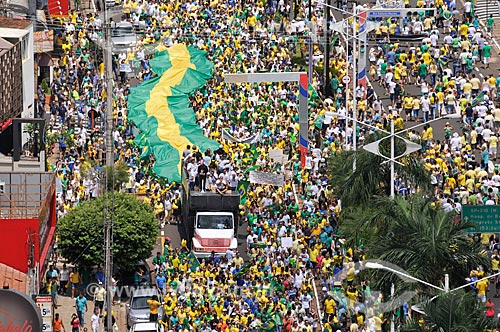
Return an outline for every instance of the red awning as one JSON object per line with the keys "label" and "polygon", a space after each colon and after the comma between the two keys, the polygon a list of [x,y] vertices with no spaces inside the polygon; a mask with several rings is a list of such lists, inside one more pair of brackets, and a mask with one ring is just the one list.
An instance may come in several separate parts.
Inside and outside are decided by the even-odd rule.
{"label": "red awning", "polygon": [[43,275],[44,277],[48,261],[50,258],[51,250],[53,246],[55,238],[55,234],[56,228],[54,227],[50,227],[47,231],[48,233],[47,238],[45,244],[43,248],[40,248],[41,255],[40,256],[39,265],[40,263],[40,268],[39,281],[43,280]]}

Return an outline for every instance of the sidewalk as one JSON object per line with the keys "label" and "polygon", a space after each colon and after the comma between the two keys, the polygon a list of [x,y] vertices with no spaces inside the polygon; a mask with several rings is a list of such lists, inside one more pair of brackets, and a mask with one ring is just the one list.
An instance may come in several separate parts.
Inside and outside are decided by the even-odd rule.
{"label": "sidewalk", "polygon": [[[71,332],[71,317],[73,313],[76,313],[75,300],[71,298],[71,290],[67,290],[69,295],[65,296],[58,295],[58,305],[57,309],[54,309],[54,314],[59,313],[67,332]],[[118,327],[118,332],[123,332],[127,331],[126,324],[126,317],[125,304],[123,303],[112,305],[112,312],[114,313],[115,317]],[[89,300],[87,304],[88,308],[88,312],[85,313],[85,327],[87,327],[89,332],[91,331],[90,320],[93,312],[94,306],[94,302]],[[101,317],[99,332],[104,330],[103,320]],[[56,266],[61,269],[62,266],[62,262],[59,262]]]}

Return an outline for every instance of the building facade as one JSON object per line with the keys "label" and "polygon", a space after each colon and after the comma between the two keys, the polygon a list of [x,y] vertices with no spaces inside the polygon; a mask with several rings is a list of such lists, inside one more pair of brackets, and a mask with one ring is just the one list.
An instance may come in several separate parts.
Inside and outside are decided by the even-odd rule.
{"label": "building facade", "polygon": [[32,22],[28,20],[0,17],[0,38],[1,38],[14,45],[20,44],[20,51],[22,70],[22,75],[21,79],[22,85],[22,110],[21,114],[17,114],[17,117],[30,118],[34,117],[35,106],[34,102],[35,90],[34,63],[34,51],[33,47],[34,43],[33,32],[33,26]]}
{"label": "building facade", "polygon": [[4,78],[3,82],[0,86],[0,131],[5,130],[11,123],[13,118],[14,118],[21,114],[23,110],[23,92],[22,69],[21,44],[20,42],[14,44],[0,37],[0,71]]}

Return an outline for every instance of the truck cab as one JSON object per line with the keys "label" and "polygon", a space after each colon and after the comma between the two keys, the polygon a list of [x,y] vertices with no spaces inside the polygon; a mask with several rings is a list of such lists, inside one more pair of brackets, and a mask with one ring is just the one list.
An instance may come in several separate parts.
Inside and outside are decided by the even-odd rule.
{"label": "truck cab", "polygon": [[192,247],[196,256],[205,256],[210,255],[213,251],[217,255],[225,254],[228,248],[235,250],[237,249],[237,237],[235,233],[235,223],[233,214],[230,212],[197,212],[195,217],[194,230],[194,235],[192,239]]}
{"label": "truck cab", "polygon": [[194,253],[198,257],[205,257],[210,256],[213,252],[217,255],[224,255],[229,248],[236,250],[238,245],[237,238],[237,232],[239,221],[239,213],[240,195],[236,192],[230,192],[222,194],[211,192],[202,192],[195,190],[190,190],[183,176],[182,195],[182,202],[183,222],[189,242]]}

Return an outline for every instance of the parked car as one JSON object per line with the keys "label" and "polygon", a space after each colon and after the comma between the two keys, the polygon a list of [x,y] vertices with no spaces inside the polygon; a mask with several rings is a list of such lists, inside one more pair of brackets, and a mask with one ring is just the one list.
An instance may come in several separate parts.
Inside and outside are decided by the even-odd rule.
{"label": "parked car", "polygon": [[163,332],[163,326],[160,324],[152,322],[141,322],[135,324],[131,327],[130,332]]}
{"label": "parked car", "polygon": [[137,42],[137,35],[134,28],[133,24],[129,22],[125,21],[121,21],[112,26],[111,31],[111,39],[113,46],[113,50],[118,51],[125,51],[129,48],[135,46]]}
{"label": "parked car", "polygon": [[[161,296],[156,288],[149,287],[147,288],[142,288],[134,289],[129,300],[129,302],[126,306],[127,329],[130,329],[134,324],[138,323],[149,322],[149,315],[150,310],[147,301],[155,295],[159,297]],[[158,313],[159,317],[163,317],[163,310],[160,306]]]}

